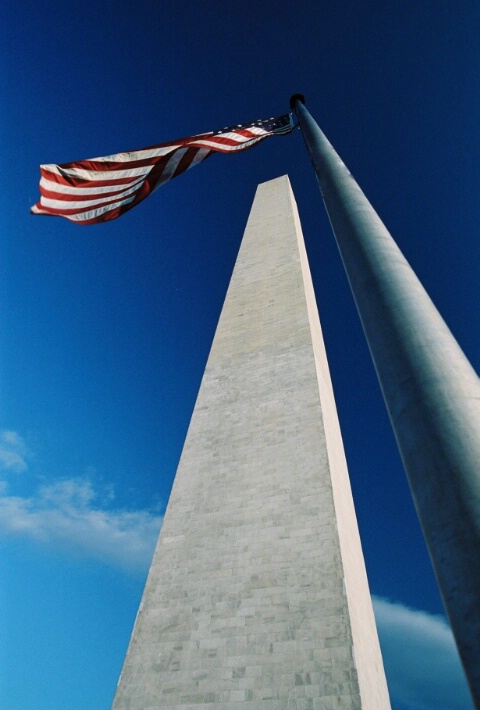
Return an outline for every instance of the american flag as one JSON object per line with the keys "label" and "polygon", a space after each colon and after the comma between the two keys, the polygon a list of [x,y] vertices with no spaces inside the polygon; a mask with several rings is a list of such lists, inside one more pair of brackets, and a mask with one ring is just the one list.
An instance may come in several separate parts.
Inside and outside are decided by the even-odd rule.
{"label": "american flag", "polygon": [[203,161],[214,152],[230,153],[246,150],[270,136],[290,133],[293,129],[290,115],[286,114],[279,117],[260,120],[169,142],[134,151],[120,153],[97,158],[58,165],[50,164],[41,165],[40,200],[30,209],[33,214],[60,216],[79,224],[91,224],[113,220],[133,208],[159,187],[176,176]]}

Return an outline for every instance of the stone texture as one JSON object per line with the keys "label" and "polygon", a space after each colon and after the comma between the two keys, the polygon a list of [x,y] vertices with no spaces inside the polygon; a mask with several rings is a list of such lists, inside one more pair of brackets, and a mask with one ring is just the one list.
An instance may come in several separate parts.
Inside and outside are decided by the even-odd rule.
{"label": "stone texture", "polygon": [[341,438],[313,290],[297,210],[287,176],[259,185],[215,336],[114,701],[113,710],[206,709],[247,710],[386,710],[390,708]]}

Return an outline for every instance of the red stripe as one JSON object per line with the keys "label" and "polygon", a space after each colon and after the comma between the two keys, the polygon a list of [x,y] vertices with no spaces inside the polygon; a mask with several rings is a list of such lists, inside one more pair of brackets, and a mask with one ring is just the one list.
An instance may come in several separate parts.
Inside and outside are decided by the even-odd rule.
{"label": "red stripe", "polygon": [[173,150],[165,155],[155,157],[151,157],[137,160],[124,161],[86,160],[65,164],[61,164],[57,166],[59,169],[82,170],[101,172],[109,172],[113,170],[126,170],[141,167],[147,167],[160,161],[167,161],[177,151]]}
{"label": "red stripe", "polygon": [[123,185],[127,186],[132,183],[141,178],[143,176],[138,176],[119,178],[113,178],[102,180],[89,180],[84,178],[70,177],[72,176],[67,177],[44,170],[41,166],[40,170],[42,177],[43,177],[50,182],[61,184],[73,187],[97,187]]}
{"label": "red stripe", "polygon": [[[123,186],[119,189],[106,192],[97,193],[93,192],[88,195],[72,193],[67,193],[55,192],[54,190],[50,190],[42,186],[40,190],[41,196],[46,198],[68,202],[72,200],[72,202],[93,200],[107,198],[113,196],[120,200],[121,194],[125,191],[125,186]],[[141,187],[142,183],[139,181],[137,189]],[[135,191],[130,194],[135,194]]]}
{"label": "red stripe", "polygon": [[[244,151],[248,150],[273,134],[267,134],[262,136],[257,136],[246,144],[241,144],[235,143],[229,148],[224,148],[220,147],[221,143],[217,146],[209,148],[213,151],[226,154],[230,154]],[[226,143],[222,141],[222,144]]]}
{"label": "red stripe", "polygon": [[[248,143],[253,140],[256,141],[267,137],[271,134],[267,134],[260,136],[252,134],[245,142],[239,142],[226,136],[222,135],[215,136],[208,139],[209,144],[207,147],[212,150],[216,151],[220,151],[222,150],[220,146],[230,146],[238,151],[248,148]],[[199,141],[195,141],[192,145],[198,145],[198,147],[202,147],[202,143]],[[211,145],[211,143],[215,143],[217,145]]]}
{"label": "red stripe", "polygon": [[69,209],[67,202],[65,207],[52,207],[44,205],[40,200],[39,204],[41,209],[44,210],[53,215],[73,215],[98,209],[108,205],[119,201],[118,197],[117,199],[110,199],[100,202],[96,205],[81,207],[83,206],[75,207],[76,208],[70,207]]}
{"label": "red stripe", "polygon": [[[197,155],[200,149],[196,147],[192,147],[183,155],[172,176],[172,178],[175,177],[190,168],[191,164]],[[204,159],[210,156],[207,154]]]}

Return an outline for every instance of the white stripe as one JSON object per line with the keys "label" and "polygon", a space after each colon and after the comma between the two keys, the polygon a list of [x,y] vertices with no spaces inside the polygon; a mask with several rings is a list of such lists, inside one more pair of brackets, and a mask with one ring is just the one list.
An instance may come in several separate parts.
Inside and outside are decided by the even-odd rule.
{"label": "white stripe", "polygon": [[72,215],[60,215],[72,221],[83,221],[101,216],[107,212],[112,210],[120,206],[130,203],[134,198],[132,197],[127,200],[111,204],[98,209],[80,213]]}
{"label": "white stripe", "polygon": [[248,131],[257,135],[264,135],[270,133],[263,128],[259,126],[245,126],[247,127],[242,127],[241,130],[248,130]]}
{"label": "white stripe", "polygon": [[69,185],[64,185],[42,177],[40,181],[40,186],[51,192],[54,192],[59,194],[86,195],[93,195],[111,192],[117,192],[121,193],[124,189],[137,186],[143,182],[145,178],[142,176],[134,182],[126,185],[122,184],[107,186],[81,187],[77,187]]}
{"label": "white stripe", "polygon": [[[186,170],[188,170],[201,162],[209,155],[211,151],[205,148],[200,148],[191,162]],[[153,189],[152,192],[156,191],[159,187],[166,183],[172,176],[173,172],[167,176],[165,176],[165,171],[164,171]],[[170,166],[170,160],[166,167]],[[189,149],[185,148],[184,153]]]}
{"label": "white stripe", "polygon": [[[221,138],[227,138],[239,142],[249,141],[252,137],[242,135],[242,134],[235,132],[227,132],[225,133],[221,133],[213,138],[214,141],[216,137]],[[256,135],[264,135],[268,133],[263,128],[257,127],[248,127],[246,130]]]}
{"label": "white stripe", "polygon": [[37,207],[37,205],[33,205],[31,208],[31,212],[35,214],[50,214],[48,212]]}
{"label": "white stripe", "polygon": [[139,168],[135,168],[123,170],[92,171],[83,169],[69,168],[62,168],[57,165],[51,164],[40,166],[44,169],[48,171],[64,177],[71,177],[89,180],[91,181],[112,180],[131,177],[135,177],[148,174],[153,166],[144,166]]}
{"label": "white stripe", "polygon": [[162,185],[171,179],[178,165],[182,158],[189,149],[188,147],[183,147],[185,148],[178,149],[171,157],[165,166],[159,179],[155,185],[154,190],[158,189]]}
{"label": "white stripe", "polygon": [[[160,157],[174,151],[183,146],[177,145],[172,145],[170,146],[140,150],[115,154],[88,159],[85,161],[77,161],[80,162],[132,162],[138,160]],[[42,168],[58,174],[57,168],[59,167],[58,164],[46,164],[39,166]]]}
{"label": "white stripe", "polygon": [[231,146],[219,142],[209,141],[199,141],[194,144],[197,146],[207,146],[216,151],[231,152],[245,149],[250,146],[255,144],[261,140],[269,134],[265,134],[256,138],[244,138],[243,142],[237,145]]}
{"label": "white stripe", "polygon": [[203,161],[211,152],[209,149],[204,148],[200,148],[197,152],[194,158],[191,162],[187,169],[189,169]]}
{"label": "white stripe", "polygon": [[[55,209],[73,209],[85,207],[90,207],[96,205],[104,204],[106,200],[111,199],[100,196],[96,199],[79,201],[67,200],[69,201],[61,200],[57,200],[41,196],[41,203],[43,206]],[[118,199],[122,199],[132,194],[137,192],[143,183],[143,182],[112,197],[117,197]]]}
{"label": "white stripe", "polygon": [[183,146],[179,145],[170,145],[162,147],[146,149],[141,149],[129,152],[124,152],[96,158],[90,159],[91,161],[100,162],[106,161],[121,162],[130,162],[158,157],[165,155],[176,150]]}

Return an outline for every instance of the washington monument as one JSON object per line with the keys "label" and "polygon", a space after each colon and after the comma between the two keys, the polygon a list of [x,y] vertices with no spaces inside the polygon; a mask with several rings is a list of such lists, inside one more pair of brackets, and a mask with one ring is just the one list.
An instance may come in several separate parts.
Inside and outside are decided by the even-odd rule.
{"label": "washington monument", "polygon": [[258,187],[203,378],[160,535],[113,703],[114,710],[190,710],[208,707],[229,710],[390,710],[389,700],[321,329],[298,214],[288,178],[284,176]]}

